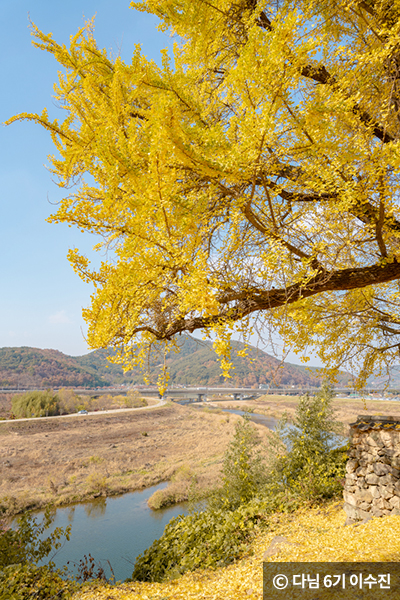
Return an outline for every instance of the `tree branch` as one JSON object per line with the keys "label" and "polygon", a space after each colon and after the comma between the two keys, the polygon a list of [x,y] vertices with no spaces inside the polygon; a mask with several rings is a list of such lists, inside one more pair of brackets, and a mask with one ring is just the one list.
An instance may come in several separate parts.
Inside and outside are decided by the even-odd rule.
{"label": "tree branch", "polygon": [[382,257],[387,258],[387,250],[383,239],[382,232],[382,228],[384,221],[385,217],[384,210],[384,204],[381,198],[379,206],[379,217],[376,223],[376,238]]}
{"label": "tree branch", "polygon": [[371,2],[372,6],[363,0],[358,3],[358,6],[362,8],[372,16],[375,16],[375,11],[373,7],[374,2]]}
{"label": "tree branch", "polygon": [[251,200],[244,206],[243,212],[248,220],[251,224],[255,228],[262,233],[268,237],[272,238],[278,241],[291,252],[297,256],[306,259],[310,259],[311,257],[295,246],[283,239],[276,233],[273,232],[263,225],[256,215],[252,212],[251,207]]}
{"label": "tree branch", "polygon": [[[272,24],[270,20],[266,14],[263,10],[258,17],[256,22],[258,26],[268,31],[272,31]],[[252,11],[253,11],[257,9],[258,0],[248,0],[246,6],[246,8]]]}
{"label": "tree branch", "polygon": [[[293,304],[303,299],[328,291],[346,291],[392,281],[400,278],[400,263],[394,261],[383,266],[378,264],[358,269],[344,269],[331,273],[325,271],[317,273],[313,278],[304,283],[300,282],[284,288],[265,291],[250,291],[246,294],[242,292],[240,296],[247,295],[233,307],[226,306],[216,315],[205,317],[191,317],[178,319],[160,331],[155,331],[153,327],[143,326],[133,331],[132,336],[139,331],[149,330],[159,340],[171,338],[178,333],[186,331],[190,332],[217,324],[222,320],[234,322],[239,320],[246,316],[258,311],[267,310]],[[234,292],[220,295],[217,299],[221,305],[230,305],[237,297]]]}
{"label": "tree branch", "polygon": [[[334,200],[339,198],[339,194],[335,193],[330,193],[312,194],[289,192],[285,190],[280,186],[270,180],[265,180],[263,173],[256,181],[256,185],[263,185],[265,181],[269,187],[274,190],[285,200],[293,202],[313,202]],[[369,201],[362,204],[363,205],[354,203],[349,212],[364,223],[370,225],[376,225],[380,219],[380,209],[376,208]],[[280,171],[278,172],[278,176],[287,178],[296,183],[301,175],[300,168],[291,166],[281,165]],[[381,227],[384,226],[392,231],[400,231],[400,221],[391,216],[389,217],[384,217]]]}

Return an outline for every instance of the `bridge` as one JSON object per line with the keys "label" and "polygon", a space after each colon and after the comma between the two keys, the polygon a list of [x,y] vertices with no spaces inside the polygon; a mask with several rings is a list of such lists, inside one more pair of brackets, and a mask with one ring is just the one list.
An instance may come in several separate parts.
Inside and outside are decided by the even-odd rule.
{"label": "bridge", "polygon": [[[177,401],[186,399],[186,403],[193,402],[207,401],[212,396],[221,396],[231,400],[250,400],[262,396],[274,395],[299,396],[307,394],[315,395],[321,388],[277,388],[263,389],[241,388],[199,387],[197,388],[168,388],[164,395],[164,399],[178,400]],[[335,396],[352,396],[356,399],[369,394],[374,393],[383,394],[384,390],[381,388],[370,388],[359,391],[352,388],[344,387],[333,388],[333,392]],[[389,389],[385,391],[391,394],[400,394],[399,389]],[[146,395],[145,390],[138,390],[142,396]],[[151,395],[149,391],[148,395]]]}
{"label": "bridge", "polygon": [[[242,388],[192,387],[192,388],[187,387],[185,388],[168,388],[164,394],[163,399],[187,399],[190,401],[206,401],[208,396],[216,395],[233,397],[236,400],[254,398],[269,393],[292,393],[294,390],[273,390]],[[137,391],[142,397],[149,397],[160,396],[158,388],[154,387],[136,390],[128,388],[74,388],[73,390],[76,394],[83,395],[89,395],[92,397],[99,397],[103,395],[125,395],[131,391]],[[0,393],[22,393],[30,391],[45,391],[45,388],[31,388],[29,389],[0,389]],[[59,388],[52,388],[53,392],[57,392]],[[295,390],[295,394],[300,393]]]}
{"label": "bridge", "polygon": [[[194,387],[176,388],[170,387],[165,392],[163,398],[177,401],[186,399],[186,403],[206,401],[212,396],[221,396],[231,400],[248,400],[256,398],[260,396],[277,395],[303,395],[307,393],[313,395],[318,392],[320,388],[279,388],[259,389],[235,387]],[[133,390],[129,388],[74,388],[73,391],[80,395],[89,395],[92,397],[99,397],[106,394],[114,396],[117,395],[125,395],[131,391],[136,391],[143,397],[150,397],[159,396],[158,388],[154,387],[145,389]],[[338,388],[333,389],[334,395],[358,395],[355,397],[360,397],[373,393],[383,394],[384,390],[380,388],[369,388],[358,391],[352,388],[346,387]],[[0,389],[0,393],[23,393],[29,391],[44,391],[44,388],[40,389]],[[400,388],[385,390],[387,393],[400,395]],[[51,388],[56,392],[58,388]]]}

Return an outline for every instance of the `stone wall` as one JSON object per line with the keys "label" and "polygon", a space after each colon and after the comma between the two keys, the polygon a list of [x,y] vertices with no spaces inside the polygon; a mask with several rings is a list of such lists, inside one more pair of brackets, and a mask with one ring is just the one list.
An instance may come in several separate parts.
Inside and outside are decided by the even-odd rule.
{"label": "stone wall", "polygon": [[387,417],[359,416],[356,422],[350,425],[350,443],[349,458],[346,468],[346,475],[344,489],[344,509],[347,515],[346,525],[367,520],[372,517],[393,514],[400,515],[400,417]]}

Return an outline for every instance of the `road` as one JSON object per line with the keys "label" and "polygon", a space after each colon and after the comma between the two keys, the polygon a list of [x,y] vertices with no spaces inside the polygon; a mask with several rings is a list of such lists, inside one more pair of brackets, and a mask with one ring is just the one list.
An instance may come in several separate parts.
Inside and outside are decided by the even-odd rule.
{"label": "road", "polygon": [[124,408],[108,410],[94,411],[88,412],[87,415],[85,414],[72,413],[72,414],[54,416],[42,417],[37,417],[17,419],[10,419],[0,420],[0,423],[13,423],[27,421],[32,421],[61,419],[66,418],[76,417],[80,418],[92,415],[101,415],[114,414],[124,412],[128,412],[140,410],[147,410],[162,406],[162,405],[166,404],[166,400],[158,399],[158,403],[148,406],[136,408]]}

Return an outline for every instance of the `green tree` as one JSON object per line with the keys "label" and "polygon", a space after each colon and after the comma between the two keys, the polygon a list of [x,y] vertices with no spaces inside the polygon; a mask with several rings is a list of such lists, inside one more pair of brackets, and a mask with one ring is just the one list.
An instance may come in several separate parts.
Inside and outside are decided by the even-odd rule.
{"label": "green tree", "polygon": [[400,0],[269,0],[143,0],[130,5],[159,17],[161,29],[175,33],[174,68],[165,50],[160,67],[145,58],[136,46],[131,64],[110,57],[96,45],[91,21],[72,38],[69,49],[33,26],[35,45],[53,54],[61,67],[55,97],[63,110],[64,120],[50,120],[45,109],[41,115],[25,113],[11,119],[31,119],[50,131],[58,154],[50,159],[52,173],[65,188],[78,181],[80,188],[68,194],[49,221],[64,222],[100,236],[96,250],[110,250],[97,272],[76,247],[69,252],[69,259],[82,280],[96,284],[91,306],[83,311],[88,327],[88,341],[93,348],[114,346],[120,352],[113,358],[129,367],[133,362],[145,363],[145,353],[134,349],[171,341],[179,332],[201,330],[217,333],[216,347],[225,373],[229,371],[229,339],[235,326],[246,337],[255,325],[276,329],[299,354],[313,347],[333,370],[346,363],[359,370],[361,384],[373,368],[397,361],[400,342],[399,166],[400,108]]}
{"label": "green tree", "polygon": [[269,483],[270,493],[276,488],[302,500],[315,501],[341,494],[342,488],[341,480],[345,474],[345,465],[347,461],[346,440],[343,435],[343,425],[336,420],[332,403],[333,394],[331,388],[326,385],[314,396],[305,395],[301,397],[297,406],[294,421],[290,422],[286,414],[281,418],[274,432],[270,434],[270,446],[272,450],[272,457],[270,463]]}
{"label": "green tree", "polygon": [[71,527],[69,526],[65,529],[58,527],[46,538],[42,536],[50,526],[54,519],[48,509],[41,524],[36,521],[28,511],[19,517],[15,528],[10,528],[3,520],[0,524],[0,600],[30,600],[34,597],[38,600],[67,600],[78,587],[74,582],[63,578],[65,571],[56,569],[51,556],[46,565],[38,566],[40,562],[47,560],[50,554],[57,551],[62,545],[62,538],[69,540]]}
{"label": "green tree", "polygon": [[16,395],[12,399],[12,413],[18,418],[25,418],[49,416],[59,415],[59,396],[50,390],[46,391],[34,391]]}
{"label": "green tree", "polygon": [[234,436],[225,453],[222,472],[222,486],[209,501],[211,507],[235,510],[240,506],[246,504],[259,493],[266,481],[265,473],[266,469],[260,449],[260,438],[255,427],[250,421],[249,414],[236,423]]}

